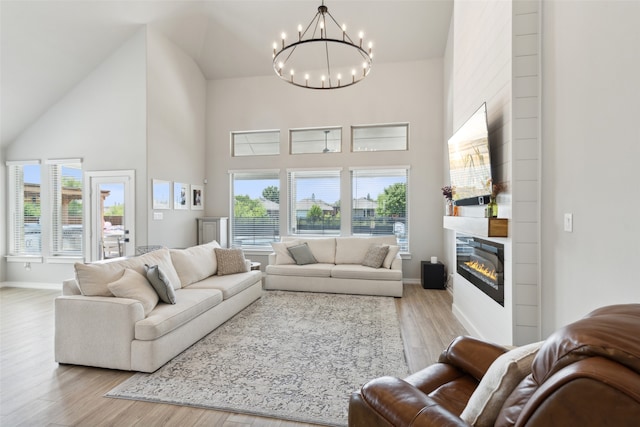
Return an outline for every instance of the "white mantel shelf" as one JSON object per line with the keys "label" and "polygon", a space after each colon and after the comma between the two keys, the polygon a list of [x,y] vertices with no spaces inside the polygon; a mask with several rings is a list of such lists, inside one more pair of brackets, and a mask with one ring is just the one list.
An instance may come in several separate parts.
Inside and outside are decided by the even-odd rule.
{"label": "white mantel shelf", "polygon": [[508,237],[508,218],[484,218],[472,217],[450,216],[443,216],[443,227],[458,232],[484,237]]}

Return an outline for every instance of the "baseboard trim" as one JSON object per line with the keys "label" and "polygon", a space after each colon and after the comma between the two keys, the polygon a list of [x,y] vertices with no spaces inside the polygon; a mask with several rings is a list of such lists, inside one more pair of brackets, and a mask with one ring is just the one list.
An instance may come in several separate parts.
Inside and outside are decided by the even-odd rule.
{"label": "baseboard trim", "polygon": [[415,285],[413,284],[421,285],[421,281],[420,279],[410,278],[403,278],[403,285]]}
{"label": "baseboard trim", "polygon": [[0,288],[10,287],[19,288],[35,289],[56,290],[62,290],[62,285],[57,283],[28,282],[17,282],[10,281],[6,282],[0,282]]}

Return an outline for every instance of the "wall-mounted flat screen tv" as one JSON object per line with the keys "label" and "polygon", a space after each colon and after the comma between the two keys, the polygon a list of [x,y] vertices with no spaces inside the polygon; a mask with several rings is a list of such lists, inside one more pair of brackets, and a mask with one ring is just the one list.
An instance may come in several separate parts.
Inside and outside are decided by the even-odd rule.
{"label": "wall-mounted flat screen tv", "polygon": [[453,199],[457,205],[463,206],[468,205],[480,205],[489,203],[491,188],[492,173],[488,129],[486,102],[460,127],[448,141],[450,182],[453,189]]}

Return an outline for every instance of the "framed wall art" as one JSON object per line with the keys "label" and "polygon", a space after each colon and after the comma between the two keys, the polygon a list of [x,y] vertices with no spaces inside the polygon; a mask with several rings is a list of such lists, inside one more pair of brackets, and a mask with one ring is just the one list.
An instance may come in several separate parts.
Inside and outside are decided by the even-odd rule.
{"label": "framed wall art", "polygon": [[168,181],[153,179],[152,182],[152,190],[153,204],[152,202],[153,209],[171,209],[171,183]]}
{"label": "framed wall art", "polygon": [[199,185],[191,185],[191,210],[204,210],[204,190],[203,186]]}

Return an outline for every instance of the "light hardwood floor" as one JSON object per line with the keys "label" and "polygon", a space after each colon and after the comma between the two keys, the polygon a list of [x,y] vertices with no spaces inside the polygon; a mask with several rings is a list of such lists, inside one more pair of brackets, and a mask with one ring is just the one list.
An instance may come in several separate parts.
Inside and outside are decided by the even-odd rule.
{"label": "light hardwood floor", "polygon": [[[295,427],[311,426],[307,424],[189,407],[108,398],[103,397],[105,393],[132,375],[131,372],[57,364],[53,359],[54,308],[53,301],[59,291],[11,288],[1,288],[0,296],[0,425],[4,427],[17,426],[206,426],[238,427],[244,426]],[[418,285],[405,285],[403,298],[396,299],[409,368],[413,372],[434,362],[442,350],[453,338],[466,332],[451,312],[451,297],[448,291],[425,290]]]}

